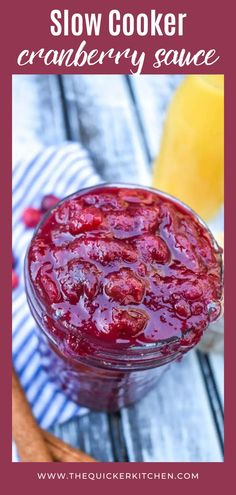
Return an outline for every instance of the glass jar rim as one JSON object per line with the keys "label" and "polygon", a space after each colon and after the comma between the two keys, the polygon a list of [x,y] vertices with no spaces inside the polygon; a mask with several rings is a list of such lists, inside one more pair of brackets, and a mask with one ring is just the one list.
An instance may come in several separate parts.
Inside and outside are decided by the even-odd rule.
{"label": "glass jar rim", "polygon": [[201,226],[205,228],[211,239],[214,248],[219,249],[219,246],[210,229],[206,222],[193,209],[181,200],[170,194],[153,187],[149,186],[132,183],[114,182],[104,182],[99,184],[80,189],[63,198],[57,203],[53,206],[44,214],[36,228],[32,239],[36,236],[41,227],[54,209],[59,205],[70,199],[73,199],[73,197],[77,197],[95,189],[108,188],[113,188],[136,189],[143,190],[152,192],[159,195],[168,200],[168,199],[180,206],[197,219]]}

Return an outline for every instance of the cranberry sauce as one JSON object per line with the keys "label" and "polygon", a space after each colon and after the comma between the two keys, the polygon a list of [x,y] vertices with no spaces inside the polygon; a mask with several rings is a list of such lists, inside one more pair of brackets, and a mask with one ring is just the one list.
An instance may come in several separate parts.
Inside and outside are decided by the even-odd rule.
{"label": "cranberry sauce", "polygon": [[96,345],[112,349],[142,348],[148,344],[158,344],[164,355],[174,343],[174,350],[184,352],[197,343],[208,324],[219,316],[221,309],[222,284],[221,275],[221,253],[208,230],[193,213],[173,199],[154,191],[128,187],[100,186],[69,197],[55,206],[42,222],[31,243],[28,254],[28,267],[30,284],[41,308],[44,326],[65,355],[74,357],[95,352]]}

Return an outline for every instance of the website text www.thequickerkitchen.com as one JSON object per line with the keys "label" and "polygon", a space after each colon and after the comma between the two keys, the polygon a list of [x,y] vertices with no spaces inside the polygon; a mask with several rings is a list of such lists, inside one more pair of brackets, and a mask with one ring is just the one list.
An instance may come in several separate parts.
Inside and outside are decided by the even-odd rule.
{"label": "website text www.thequickerkitchen.com", "polygon": [[164,472],[101,472],[97,473],[91,472],[37,472],[36,475],[39,480],[92,480],[90,481],[99,480],[129,480],[169,480],[173,479],[180,480],[190,480],[199,479],[199,473],[187,472],[177,472],[179,473]]}

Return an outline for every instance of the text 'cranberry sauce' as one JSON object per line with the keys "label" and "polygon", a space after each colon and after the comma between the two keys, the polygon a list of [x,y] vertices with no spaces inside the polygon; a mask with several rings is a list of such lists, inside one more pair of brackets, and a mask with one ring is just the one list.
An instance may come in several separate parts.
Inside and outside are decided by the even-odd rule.
{"label": "text 'cranberry sauce'", "polygon": [[50,211],[41,223],[31,243],[28,253],[26,268],[28,281],[28,297],[32,312],[49,337],[60,352],[62,356],[73,359],[103,355],[103,351],[131,356],[134,349],[139,361],[145,348],[151,348],[160,356],[179,356],[195,345],[208,325],[220,315],[222,291],[221,252],[207,228],[192,211],[174,199],[155,190],[124,186],[106,185],[85,190],[62,201]]}

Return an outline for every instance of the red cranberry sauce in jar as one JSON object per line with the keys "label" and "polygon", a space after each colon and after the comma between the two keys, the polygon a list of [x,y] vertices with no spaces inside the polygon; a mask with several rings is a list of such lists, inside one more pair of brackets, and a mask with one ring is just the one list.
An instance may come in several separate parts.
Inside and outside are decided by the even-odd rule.
{"label": "red cranberry sauce in jar", "polygon": [[192,211],[173,199],[155,190],[118,186],[100,186],[83,191],[65,199],[52,209],[42,222],[31,243],[28,254],[29,281],[42,312],[43,323],[48,333],[58,345],[63,355],[73,358],[95,354],[100,348],[115,349],[142,349],[149,344],[155,344],[160,355],[186,352],[197,343],[210,322],[216,319],[221,311],[222,282],[221,267],[221,252],[208,230]]}

